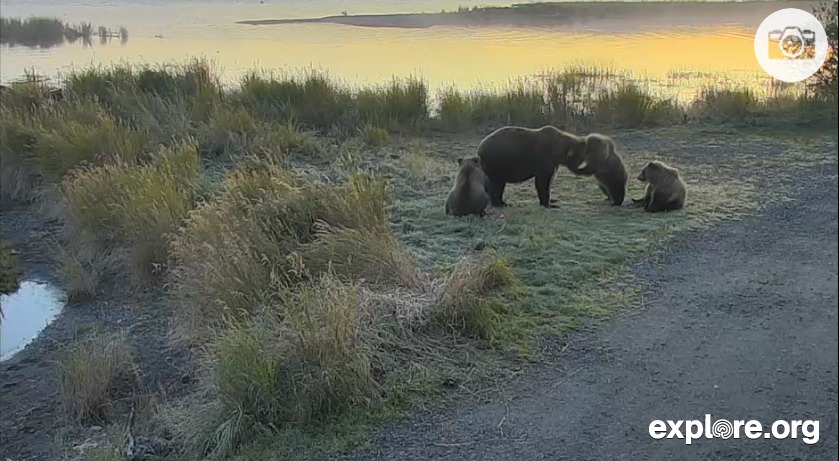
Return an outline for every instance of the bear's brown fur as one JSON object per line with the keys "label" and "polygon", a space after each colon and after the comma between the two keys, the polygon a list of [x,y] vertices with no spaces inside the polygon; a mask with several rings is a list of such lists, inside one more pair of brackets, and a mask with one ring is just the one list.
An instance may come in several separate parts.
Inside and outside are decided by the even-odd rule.
{"label": "bear's brown fur", "polygon": [[686,186],[681,178],[678,170],[659,161],[651,161],[641,171],[637,179],[647,183],[644,197],[640,199],[632,199],[633,204],[642,204],[647,212],[651,212],[680,210],[684,207],[686,196]]}
{"label": "bear's brown fur", "polygon": [[445,211],[447,215],[459,216],[476,215],[485,216],[485,209],[490,202],[490,198],[486,190],[487,179],[477,156],[465,158],[458,158],[457,162],[460,168],[458,172],[454,186],[448,195],[445,205]]}
{"label": "bear's brown fur", "polygon": [[559,165],[569,165],[575,167],[582,162],[585,144],[582,137],[557,129],[553,126],[547,125],[540,128],[530,128],[515,126],[505,126],[494,131],[485,137],[478,146],[477,153],[488,179],[487,190],[492,205],[498,207],[507,205],[502,199],[506,183],[521,183],[535,177],[535,185],[540,205],[549,208],[555,207],[550,197],[551,183]]}
{"label": "bear's brown fur", "polygon": [[54,101],[62,101],[66,98],[65,97],[63,89],[59,88],[54,88],[49,90],[48,95],[49,98]]}
{"label": "bear's brown fur", "polygon": [[622,205],[625,198],[628,173],[620,155],[616,152],[615,143],[610,137],[596,133],[592,133],[583,138],[586,145],[584,159],[574,167],[573,165],[568,166],[569,170],[578,175],[589,176],[593,175],[596,179],[600,188],[613,205],[618,206]]}

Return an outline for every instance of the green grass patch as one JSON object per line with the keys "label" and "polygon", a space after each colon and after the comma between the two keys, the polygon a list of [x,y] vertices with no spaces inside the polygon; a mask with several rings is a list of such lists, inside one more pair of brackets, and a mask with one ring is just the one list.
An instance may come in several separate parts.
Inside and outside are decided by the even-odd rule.
{"label": "green grass patch", "polygon": [[[454,265],[465,251],[476,246],[494,249],[507,260],[521,285],[524,297],[499,325],[496,337],[500,343],[515,345],[522,353],[532,351],[538,337],[557,337],[570,329],[581,327],[583,319],[604,318],[627,301],[632,289],[627,286],[612,294],[603,282],[613,268],[655,246],[679,232],[705,227],[724,219],[732,219],[757,207],[754,185],[731,179],[738,165],[692,163],[685,159],[674,159],[652,153],[622,152],[632,178],[649,158],[660,158],[681,169],[688,183],[688,207],[681,213],[650,214],[627,206],[616,208],[609,205],[591,178],[576,177],[563,170],[559,171],[553,187],[553,196],[561,201],[559,210],[545,210],[538,206],[532,184],[510,185],[507,193],[512,206],[503,210],[503,219],[496,212],[484,219],[449,219],[440,206],[454,180],[455,168],[448,168],[447,181],[417,185],[410,181],[410,159],[401,160],[389,171],[403,177],[395,181],[394,219],[396,232],[400,239],[419,256],[420,267],[426,270],[443,270]],[[630,180],[629,196],[637,198],[643,194],[643,183]],[[443,168],[451,160],[448,156],[433,159]],[[743,159],[742,163],[754,160],[753,168],[761,168],[757,159]]]}

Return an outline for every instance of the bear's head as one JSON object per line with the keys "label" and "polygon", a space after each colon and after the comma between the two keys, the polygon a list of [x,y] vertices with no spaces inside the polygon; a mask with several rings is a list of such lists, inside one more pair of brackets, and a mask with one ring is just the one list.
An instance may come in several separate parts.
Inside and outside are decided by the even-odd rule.
{"label": "bear's head", "polygon": [[644,182],[648,182],[650,178],[659,175],[665,171],[665,167],[658,161],[650,161],[644,167],[641,171],[637,178],[640,181]]}
{"label": "bear's head", "polygon": [[457,162],[458,166],[462,168],[465,166],[476,167],[481,168],[480,158],[476,156],[470,157],[461,157],[457,158]]}

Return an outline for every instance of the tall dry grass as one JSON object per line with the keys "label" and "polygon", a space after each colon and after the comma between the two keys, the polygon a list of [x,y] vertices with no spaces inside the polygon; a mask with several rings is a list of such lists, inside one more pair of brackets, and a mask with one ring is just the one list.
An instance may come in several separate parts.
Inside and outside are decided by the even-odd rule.
{"label": "tall dry grass", "polygon": [[173,270],[172,281],[185,318],[183,324],[187,330],[200,330],[227,318],[243,318],[262,306],[276,301],[287,286],[305,278],[299,263],[300,245],[315,240],[315,222],[322,222],[343,228],[384,232],[388,227],[386,209],[390,199],[385,182],[377,178],[359,174],[351,176],[347,184],[340,186],[329,186],[296,179],[271,159],[253,163],[228,175],[217,197],[191,212],[182,230],[174,240],[172,250]]}
{"label": "tall dry grass", "polygon": [[113,403],[117,399],[129,396],[135,390],[136,380],[136,371],[134,361],[134,353],[124,338],[118,335],[96,334],[84,339],[77,339],[69,345],[62,359],[58,362],[57,375],[60,401],[67,416],[76,421],[86,423],[100,423],[108,421],[113,415]]}
{"label": "tall dry grass", "polygon": [[160,272],[167,262],[169,235],[176,231],[191,209],[202,179],[197,149],[194,145],[184,144],[175,148],[163,148],[150,164],[135,165],[120,163],[81,169],[65,180],[62,189],[66,202],[72,240],[93,243],[98,247],[124,247],[130,251],[134,271],[140,280],[145,280],[150,275]]}

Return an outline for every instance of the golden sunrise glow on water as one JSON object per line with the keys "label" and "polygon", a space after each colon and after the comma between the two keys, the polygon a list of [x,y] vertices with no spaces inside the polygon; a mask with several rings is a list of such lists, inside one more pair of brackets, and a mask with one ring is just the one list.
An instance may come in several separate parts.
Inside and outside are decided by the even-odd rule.
{"label": "golden sunrise glow on water", "polygon": [[551,69],[559,69],[572,65],[586,65],[630,72],[637,77],[662,80],[672,71],[728,74],[733,80],[738,75],[751,76],[761,71],[754,56],[752,37],[747,30],[731,28],[708,30],[659,30],[654,33],[607,35],[600,33],[562,33],[552,30],[493,28],[370,29],[338,25],[243,26],[245,31],[230,38],[148,37],[131,37],[124,46],[115,41],[104,46],[96,42],[88,49],[77,43],[46,50],[3,47],[2,79],[6,81],[19,77],[28,68],[49,75],[94,65],[107,65],[120,62],[179,63],[191,57],[206,57],[214,61],[226,80],[234,81],[250,69],[291,70],[313,67],[323,69],[351,84],[380,83],[396,76],[421,75],[427,79],[432,89],[453,85],[463,89],[502,85],[513,79]]}

